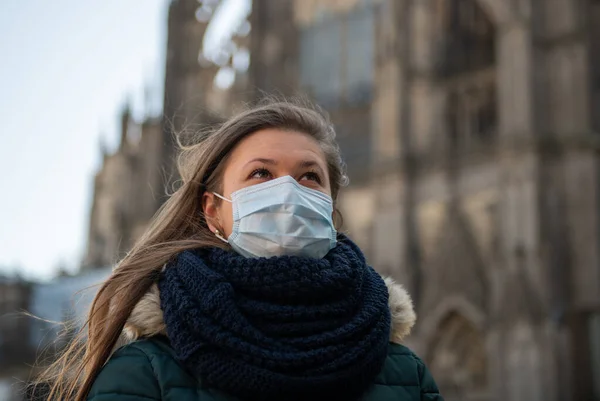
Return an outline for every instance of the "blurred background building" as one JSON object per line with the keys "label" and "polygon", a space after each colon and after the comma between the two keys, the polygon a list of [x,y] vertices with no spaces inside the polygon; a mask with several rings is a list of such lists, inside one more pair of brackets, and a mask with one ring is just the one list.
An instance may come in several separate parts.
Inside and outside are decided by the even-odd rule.
{"label": "blurred background building", "polygon": [[[376,269],[404,284],[414,298],[419,320],[408,345],[427,361],[447,400],[493,401],[600,400],[600,173],[597,153],[600,131],[600,1],[594,0],[172,0],[169,8],[163,117],[134,122],[127,107],[123,109],[120,147],[112,155],[103,150],[104,162],[96,177],[87,253],[80,278],[63,278],[43,287],[15,281],[0,282],[0,299],[26,309],[52,298],[52,284],[66,293],[102,279],[140,236],[176,178],[174,132],[191,132],[220,121],[265,94],[306,94],[327,109],[335,123],[351,181],[339,202],[349,235],[359,243]],[[1,366],[15,366],[3,344],[25,338],[20,330],[43,330],[40,326],[4,325],[2,318],[0,349]],[[31,335],[30,348],[44,342],[36,335]],[[205,40],[209,31],[220,31],[211,41]]]}

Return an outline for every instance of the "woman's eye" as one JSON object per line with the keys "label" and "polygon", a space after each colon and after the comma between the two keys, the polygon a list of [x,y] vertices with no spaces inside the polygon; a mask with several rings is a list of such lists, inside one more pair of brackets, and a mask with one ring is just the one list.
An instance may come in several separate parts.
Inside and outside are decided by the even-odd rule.
{"label": "woman's eye", "polygon": [[254,170],[250,175],[250,178],[255,179],[267,179],[271,177],[271,173],[266,169],[262,168]]}
{"label": "woman's eye", "polygon": [[318,174],[313,172],[308,172],[301,177],[301,180],[307,180],[314,181],[318,183],[322,183]]}

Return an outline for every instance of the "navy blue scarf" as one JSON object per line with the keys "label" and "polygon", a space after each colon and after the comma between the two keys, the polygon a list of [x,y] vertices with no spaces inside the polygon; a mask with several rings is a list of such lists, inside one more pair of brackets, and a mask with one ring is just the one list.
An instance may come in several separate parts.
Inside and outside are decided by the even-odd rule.
{"label": "navy blue scarf", "polygon": [[284,256],[266,259],[248,259],[234,253],[214,248],[183,252],[168,266],[159,283],[161,303],[169,339],[180,361],[207,385],[244,400],[346,400],[359,397],[369,386],[382,368],[387,354],[390,325],[387,288],[381,277],[367,264],[359,248],[343,236],[336,247],[323,259]]}

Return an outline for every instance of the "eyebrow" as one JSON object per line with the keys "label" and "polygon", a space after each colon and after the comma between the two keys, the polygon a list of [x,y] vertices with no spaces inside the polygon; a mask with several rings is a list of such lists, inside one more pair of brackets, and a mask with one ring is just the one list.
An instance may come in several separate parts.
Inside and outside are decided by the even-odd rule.
{"label": "eyebrow", "polygon": [[276,160],[263,158],[255,158],[246,163],[246,165],[256,162],[259,162],[265,164],[272,165],[276,165],[278,164]]}
{"label": "eyebrow", "polygon": [[[316,161],[312,160],[303,160],[298,163],[297,162],[297,167],[302,168],[316,167],[320,169],[322,171],[321,167]],[[258,162],[269,165],[277,165],[278,163],[277,161],[273,159],[261,158],[255,158],[246,163],[246,165],[256,162]]]}

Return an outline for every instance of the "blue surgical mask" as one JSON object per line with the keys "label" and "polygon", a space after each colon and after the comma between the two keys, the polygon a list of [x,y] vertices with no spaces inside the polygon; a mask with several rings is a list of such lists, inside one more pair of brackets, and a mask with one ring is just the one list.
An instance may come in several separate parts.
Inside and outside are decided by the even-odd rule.
{"label": "blue surgical mask", "polygon": [[332,220],[333,204],[331,197],[319,191],[300,185],[291,175],[279,178],[245,188],[232,193],[231,200],[215,193],[217,197],[232,203],[233,211],[233,227],[231,235],[226,239],[218,235],[221,239],[229,243],[236,252],[248,258],[267,257],[290,255],[322,259],[336,244],[336,231]]}

